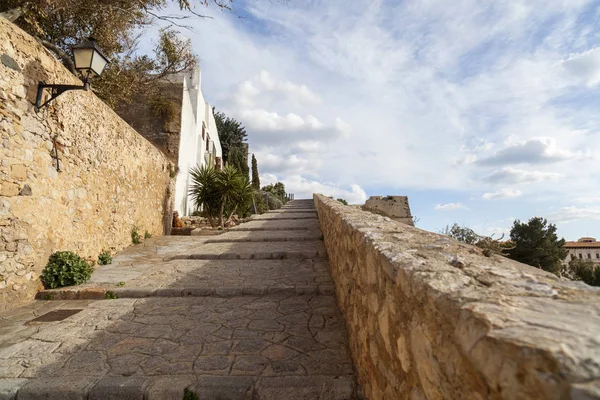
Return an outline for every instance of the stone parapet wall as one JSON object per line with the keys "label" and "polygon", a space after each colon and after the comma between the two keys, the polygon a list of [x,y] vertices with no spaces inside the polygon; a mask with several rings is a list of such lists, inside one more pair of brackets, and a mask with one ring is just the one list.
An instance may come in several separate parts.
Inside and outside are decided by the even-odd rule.
{"label": "stone parapet wall", "polygon": [[[117,251],[131,244],[131,231],[134,225],[139,227],[140,233],[163,234],[165,223],[170,223],[170,216],[162,217],[172,206],[168,159],[150,143],[128,125],[90,91],[72,91],[64,93],[37,114],[33,107],[38,82],[82,85],[69,71],[31,37],[5,19],[0,18],[0,160],[0,309],[16,306],[20,302],[31,299],[40,285],[38,277],[52,251],[70,250],[94,261],[103,250]],[[59,154],[60,172],[56,168],[54,137]]]}
{"label": "stone parapet wall", "polygon": [[484,257],[478,249],[445,236],[417,229],[384,217],[350,207],[321,195],[314,197],[335,284],[337,300],[348,324],[351,351],[357,368],[358,378],[367,399],[600,399],[600,290],[578,282],[564,281],[553,275],[499,256]]}

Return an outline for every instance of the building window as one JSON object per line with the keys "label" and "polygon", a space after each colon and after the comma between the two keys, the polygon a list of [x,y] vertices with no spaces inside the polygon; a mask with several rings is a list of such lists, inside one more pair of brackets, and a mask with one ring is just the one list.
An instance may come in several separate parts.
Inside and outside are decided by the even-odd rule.
{"label": "building window", "polygon": [[578,254],[580,260],[581,259],[583,258],[581,253]]}
{"label": "building window", "polygon": [[202,128],[202,138],[204,141],[205,137],[205,127],[203,123]]}
{"label": "building window", "polygon": [[600,253],[596,253],[596,259],[600,259]]}
{"label": "building window", "polygon": [[587,256],[588,259],[591,259],[591,253],[588,253]]}

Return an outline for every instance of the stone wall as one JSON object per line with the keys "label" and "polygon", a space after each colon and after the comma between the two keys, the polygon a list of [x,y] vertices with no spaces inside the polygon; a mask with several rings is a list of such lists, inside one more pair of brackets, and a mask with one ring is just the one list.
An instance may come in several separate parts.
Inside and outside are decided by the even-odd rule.
{"label": "stone wall", "polygon": [[[155,235],[163,233],[165,221],[170,221],[170,217],[163,218],[163,212],[172,209],[169,187],[169,162],[163,154],[122,120],[90,91],[71,91],[63,94],[37,114],[33,108],[38,81],[66,84],[82,84],[48,52],[32,38],[7,20],[0,18],[0,159],[0,309],[11,307],[32,298],[40,284],[38,277],[52,251],[69,250],[94,260],[102,250],[117,251],[131,244],[131,230],[134,225]],[[60,173],[56,167],[54,137],[58,148]]]}
{"label": "stone wall", "polygon": [[165,102],[164,107],[171,107],[172,116],[167,116],[163,115],[152,106],[153,102],[157,94],[149,95],[141,93],[136,93],[134,101],[130,104],[122,105],[117,107],[116,111],[120,117],[124,119],[128,124],[162,151],[163,151],[172,162],[177,165],[179,156],[181,124],[181,116],[183,92],[183,81],[170,81],[166,79],[156,83],[158,96]]}
{"label": "stone wall", "polygon": [[413,226],[414,224],[409,205],[407,196],[371,196],[366,202],[362,209],[389,217],[394,220],[400,222]]}
{"label": "stone wall", "polygon": [[357,369],[359,381],[368,399],[600,399],[600,290],[578,282],[564,281],[549,273],[498,256],[484,257],[478,249],[444,236],[420,230],[384,217],[350,207],[320,195],[314,195],[315,201],[336,287],[337,300],[347,321],[351,350]]}

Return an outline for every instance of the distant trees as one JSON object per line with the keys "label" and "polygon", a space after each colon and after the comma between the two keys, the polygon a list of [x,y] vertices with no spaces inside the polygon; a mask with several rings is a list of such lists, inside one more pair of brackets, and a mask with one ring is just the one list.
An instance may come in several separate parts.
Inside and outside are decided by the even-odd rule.
{"label": "distant trees", "polygon": [[575,280],[580,280],[591,286],[600,286],[600,264],[597,264],[590,260],[578,259],[574,259],[569,262],[568,269],[564,273],[568,278]]}
{"label": "distant trees", "polygon": [[254,154],[252,154],[252,159],[251,163],[252,167],[252,187],[257,190],[261,189],[260,188],[260,181],[257,163],[257,161]]}
{"label": "distant trees", "polygon": [[345,205],[348,205],[348,203],[345,199],[339,198],[338,197],[337,201]]}
{"label": "distant trees", "polygon": [[548,223],[546,219],[539,217],[533,217],[527,223],[523,223],[518,220],[514,221],[510,234],[511,241],[514,247],[509,250],[507,256],[512,259],[547,271],[557,273],[560,269],[562,263],[568,254],[568,250],[564,248],[565,239],[558,239],[556,232],[556,225]]}

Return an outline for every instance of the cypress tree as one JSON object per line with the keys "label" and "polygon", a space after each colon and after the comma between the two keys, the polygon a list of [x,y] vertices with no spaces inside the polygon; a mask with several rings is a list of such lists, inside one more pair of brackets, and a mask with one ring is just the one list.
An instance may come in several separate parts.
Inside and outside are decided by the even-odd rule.
{"label": "cypress tree", "polygon": [[252,169],[252,187],[259,191],[260,187],[260,182],[258,169],[257,165],[257,161],[253,153],[252,155],[251,165]]}

